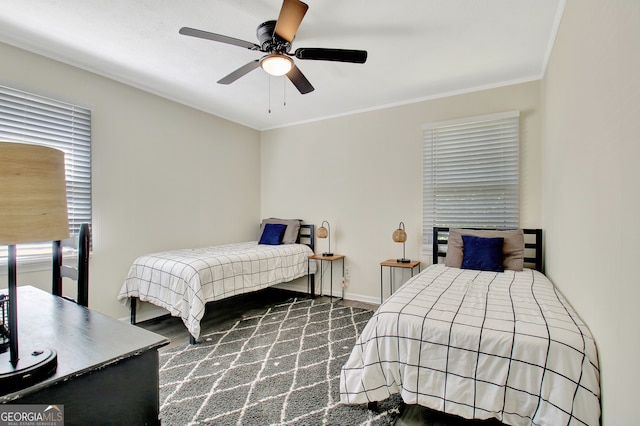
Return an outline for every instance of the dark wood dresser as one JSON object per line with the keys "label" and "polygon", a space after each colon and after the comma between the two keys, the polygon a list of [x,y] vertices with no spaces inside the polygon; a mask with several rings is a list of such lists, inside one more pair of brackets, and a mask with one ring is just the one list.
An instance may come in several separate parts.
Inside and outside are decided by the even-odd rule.
{"label": "dark wood dresser", "polygon": [[102,314],[30,286],[20,286],[18,290],[18,339],[21,352],[25,348],[53,349],[57,354],[58,366],[55,374],[38,384],[16,392],[5,394],[0,388],[0,404],[40,404],[63,405],[65,425],[109,424],[114,425],[150,425],[159,424],[159,373],[158,348],[170,343],[167,338]]}

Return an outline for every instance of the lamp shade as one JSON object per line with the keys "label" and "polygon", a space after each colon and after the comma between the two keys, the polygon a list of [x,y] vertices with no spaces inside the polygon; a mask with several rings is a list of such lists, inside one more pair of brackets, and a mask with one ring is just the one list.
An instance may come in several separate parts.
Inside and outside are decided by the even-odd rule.
{"label": "lamp shade", "polygon": [[317,237],[320,238],[327,238],[328,236],[328,229],[323,226],[321,226],[317,231]]}
{"label": "lamp shade", "polygon": [[393,233],[392,236],[393,241],[396,242],[406,242],[407,238],[407,235],[404,229],[397,228]]}
{"label": "lamp shade", "polygon": [[18,143],[0,142],[0,244],[12,245],[22,243],[61,240],[69,237],[69,227],[67,206],[64,155],[62,151],[43,146]]}

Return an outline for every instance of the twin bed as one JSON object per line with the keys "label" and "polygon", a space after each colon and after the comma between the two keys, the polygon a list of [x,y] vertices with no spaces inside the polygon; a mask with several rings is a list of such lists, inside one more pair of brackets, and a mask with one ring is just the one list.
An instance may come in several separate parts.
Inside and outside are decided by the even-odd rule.
{"label": "twin bed", "polygon": [[[131,309],[131,323],[136,324],[136,300],[148,302],[168,310],[170,314],[181,318],[190,335],[190,342],[195,343],[201,332],[200,324],[207,303],[246,293],[257,291],[272,285],[290,281],[315,273],[316,263],[309,263],[308,257],[314,254],[314,226],[297,220],[271,218],[263,220],[260,229],[260,240],[200,248],[175,250],[141,256],[134,261],[117,298]],[[313,279],[309,279],[310,291],[313,295]]]}
{"label": "twin bed", "polygon": [[[340,384],[341,402],[351,404],[375,403],[399,392],[405,404],[416,404],[469,419],[496,419],[510,425],[598,425],[600,420],[600,394],[598,361],[595,343],[590,331],[563,296],[542,273],[541,231],[477,231],[434,228],[434,264],[409,280],[380,306],[363,330],[342,370]],[[535,241],[525,243],[525,237],[535,236]],[[446,255],[441,251],[449,236]],[[438,264],[440,257],[445,257],[445,264]],[[497,247],[504,251],[497,256]]]}

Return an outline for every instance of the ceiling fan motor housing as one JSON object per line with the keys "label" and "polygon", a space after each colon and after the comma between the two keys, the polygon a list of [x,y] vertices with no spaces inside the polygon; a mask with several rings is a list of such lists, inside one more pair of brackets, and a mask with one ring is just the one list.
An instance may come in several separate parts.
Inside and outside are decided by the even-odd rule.
{"label": "ceiling fan motor housing", "polygon": [[271,20],[262,23],[257,27],[256,34],[261,46],[261,51],[266,52],[271,52],[288,53],[291,47],[291,43],[283,39],[275,34],[276,20]]}

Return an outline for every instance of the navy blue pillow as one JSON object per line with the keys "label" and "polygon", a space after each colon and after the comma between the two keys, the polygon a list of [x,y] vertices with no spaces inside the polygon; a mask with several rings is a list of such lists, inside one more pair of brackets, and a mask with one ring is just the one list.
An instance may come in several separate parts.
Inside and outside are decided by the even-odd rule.
{"label": "navy blue pillow", "polygon": [[461,269],[470,269],[487,271],[504,272],[503,263],[503,248],[504,238],[486,238],[466,235],[462,235],[463,243],[463,259]]}
{"label": "navy blue pillow", "polygon": [[283,236],[287,226],[286,224],[266,224],[264,228],[258,244],[273,245],[277,245],[281,244]]}

